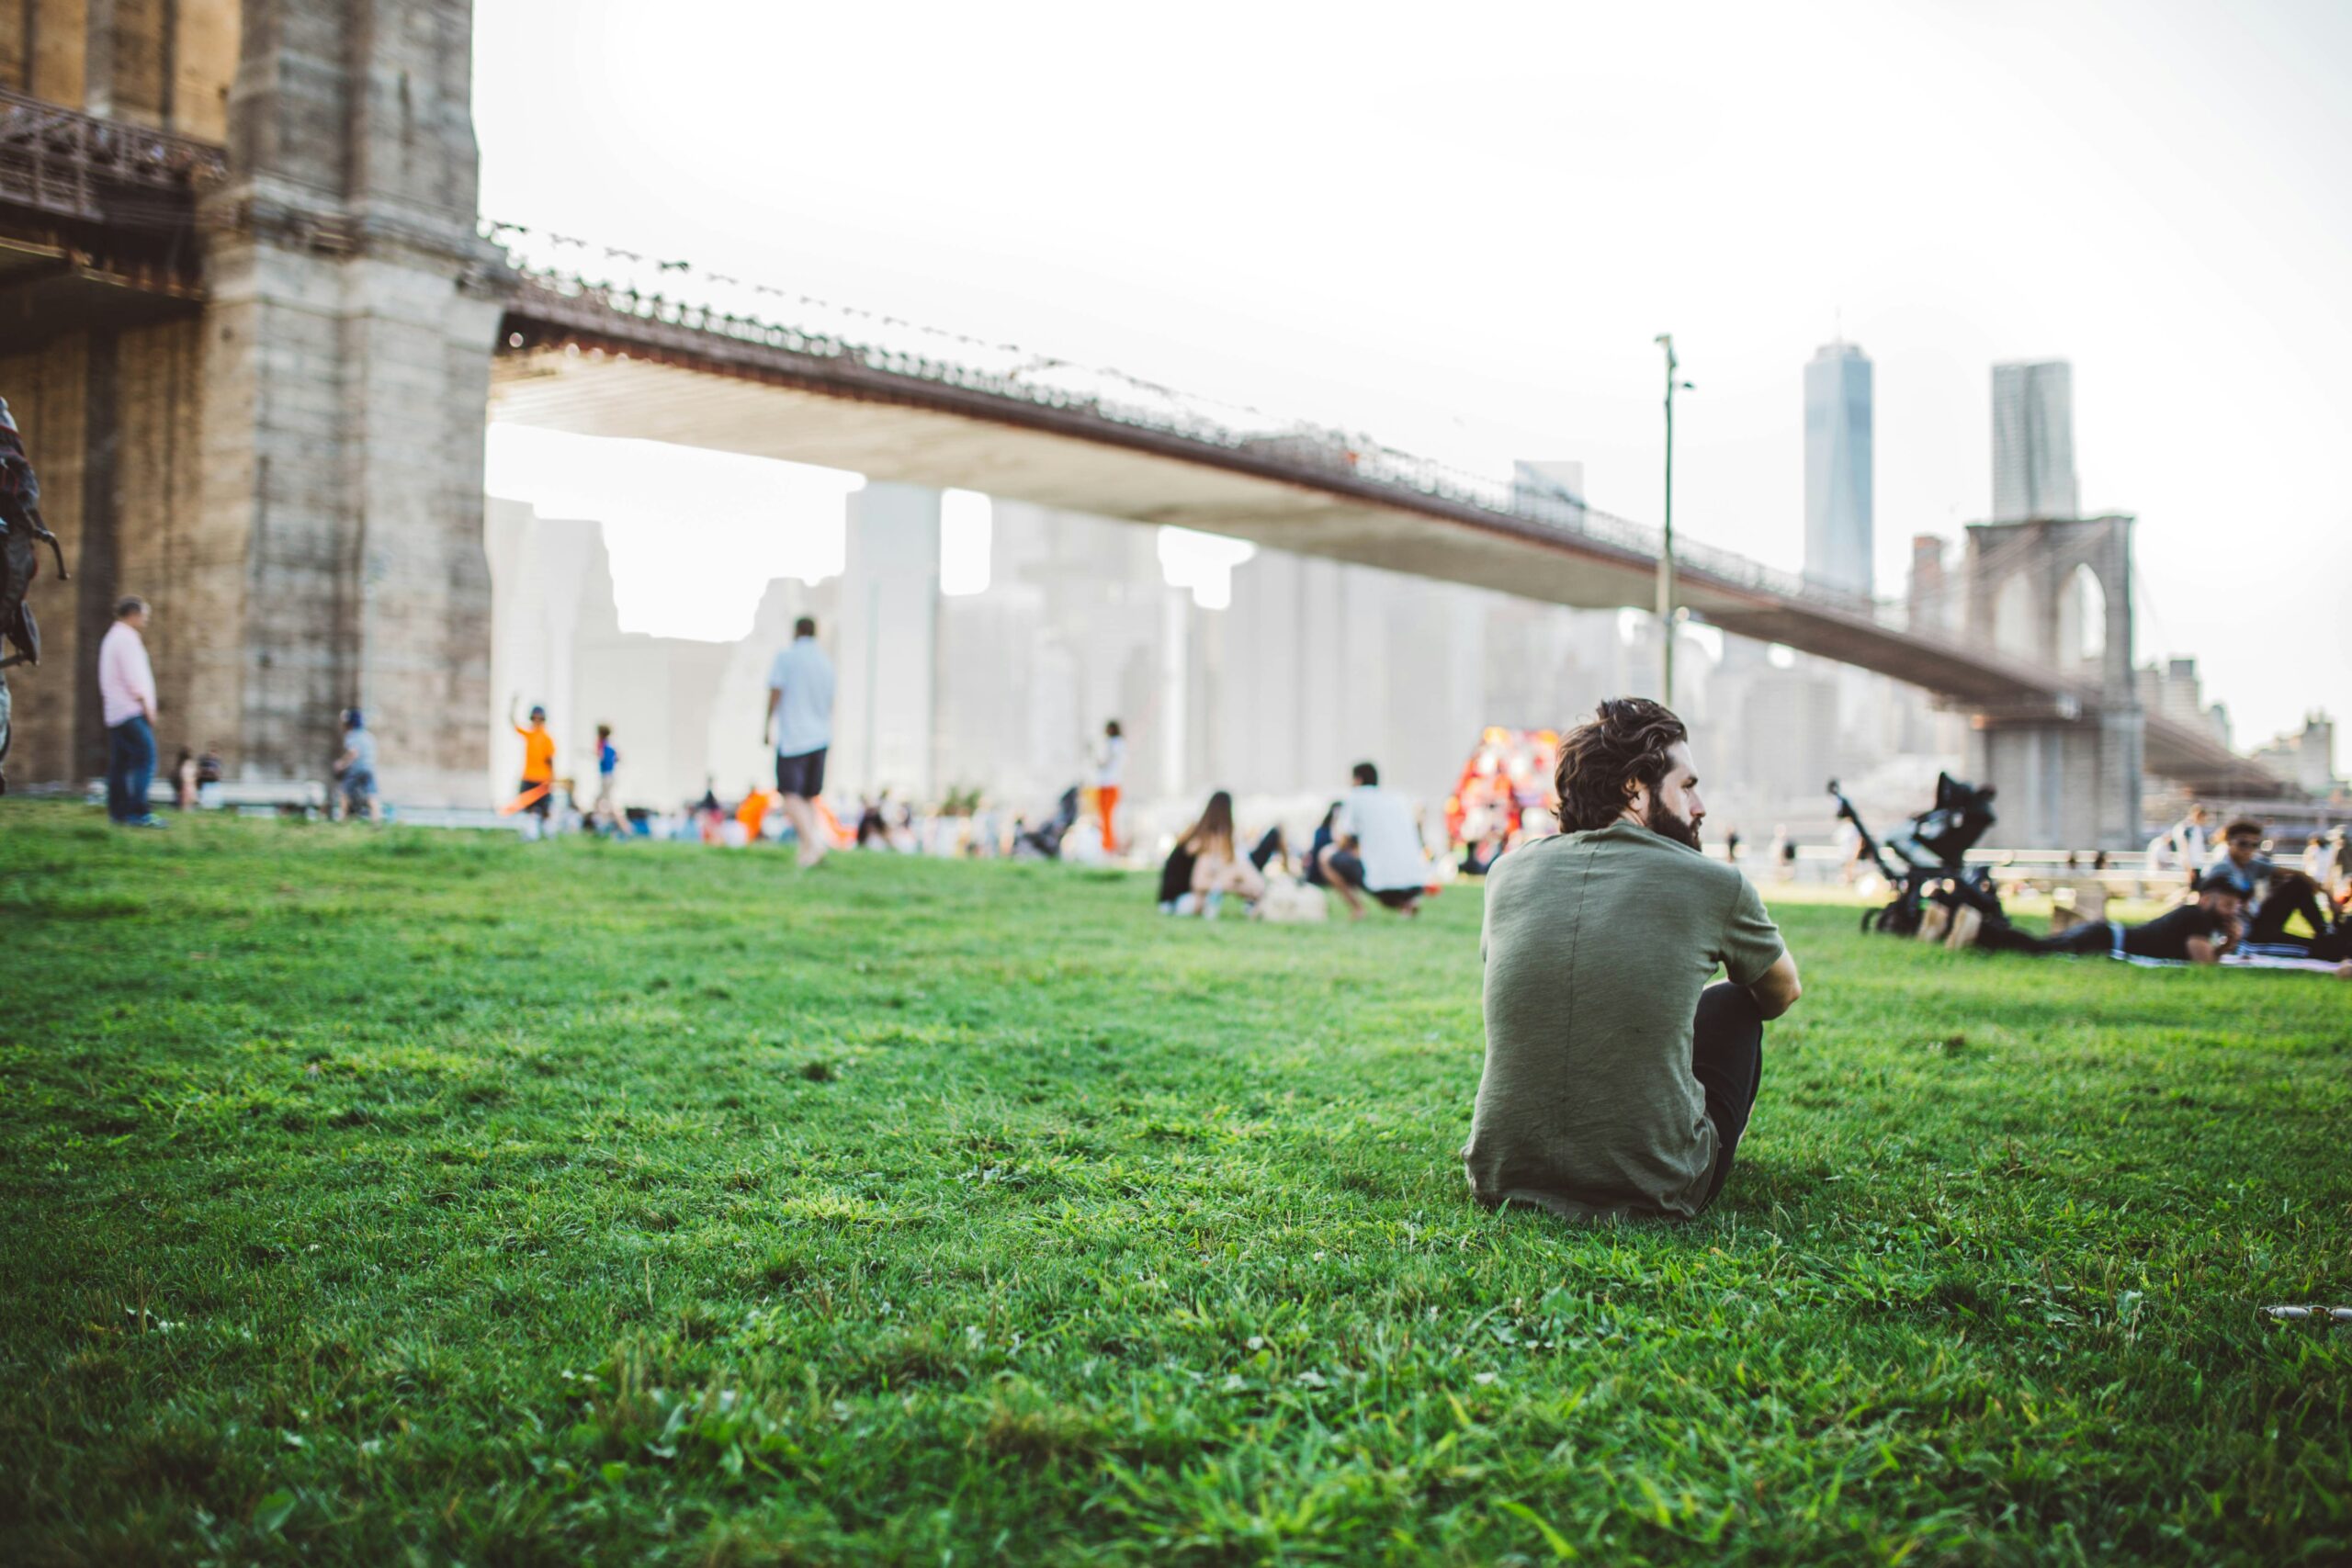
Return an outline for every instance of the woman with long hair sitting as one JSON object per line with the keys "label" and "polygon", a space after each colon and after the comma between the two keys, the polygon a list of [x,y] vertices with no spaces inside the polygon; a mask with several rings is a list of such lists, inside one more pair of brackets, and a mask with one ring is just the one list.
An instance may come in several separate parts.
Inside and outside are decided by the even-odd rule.
{"label": "woman with long hair sitting", "polygon": [[1181,914],[1201,913],[1213,919],[1222,896],[1229,892],[1253,903],[1264,895],[1266,884],[1260,868],[1237,850],[1231,795],[1222,789],[1212,795],[1200,818],[1178,839],[1163,868],[1159,901],[1163,911]]}

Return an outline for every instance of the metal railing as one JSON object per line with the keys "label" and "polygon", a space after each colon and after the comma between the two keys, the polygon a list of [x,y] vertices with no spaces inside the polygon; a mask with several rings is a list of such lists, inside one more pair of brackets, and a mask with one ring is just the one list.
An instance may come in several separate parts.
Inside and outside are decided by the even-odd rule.
{"label": "metal railing", "polygon": [[[1182,392],[1112,368],[1080,366],[1010,344],[953,333],[651,257],[501,223],[485,223],[483,235],[502,246],[527,288],[613,314],[818,357],[845,359],[867,368],[1051,409],[1068,410],[1221,450],[1276,456],[1291,468],[1317,469],[1363,484],[1437,499],[1563,533],[1624,553],[1655,558],[1663,543],[1661,531],[1582,504],[1573,496],[1461,469],[1397,450],[1364,434]],[[1901,601],[1877,601],[1706,546],[1682,546],[1677,561],[1723,583],[1827,605],[1873,621],[1905,614]],[[773,314],[777,305],[791,307],[797,324],[781,325]]]}
{"label": "metal railing", "polygon": [[[505,224],[484,223],[483,235],[503,248],[524,285],[526,315],[534,292],[553,323],[595,334],[619,318],[859,367],[865,370],[1056,411],[1218,451],[1268,457],[1304,479],[1321,471],[1347,489],[1388,493],[1406,505],[1419,498],[1543,530],[1640,561],[1655,561],[1664,543],[1661,531],[1589,506],[1559,487],[1469,472],[1391,448],[1363,434],[1194,395],[1106,367],[1084,367],[1006,344],[943,331],[665,260]],[[2108,696],[2098,678],[2063,672],[1970,638],[1964,626],[1965,578],[1956,573],[1941,593],[1920,600],[1881,598],[1686,540],[1677,543],[1677,568],[1686,581],[1754,595],[1761,604],[1892,633],[1935,659],[2008,685],[2064,717],[2097,711]],[[2159,745],[2222,777],[2257,783],[2264,770],[2218,743],[2151,714],[2146,726]],[[2034,547],[2023,535],[2000,545],[1978,568],[1997,571]],[[778,310],[789,311],[798,324],[779,324]]]}
{"label": "metal railing", "polygon": [[182,229],[192,224],[197,188],[226,175],[226,152],[217,145],[91,115],[0,87],[0,203],[17,204],[52,218],[139,229]]}
{"label": "metal railing", "polygon": [[[1007,344],[946,332],[650,256],[503,223],[485,222],[482,234],[503,248],[523,283],[576,323],[606,314],[860,367],[868,370],[1080,415],[1221,451],[1278,457],[1289,469],[1323,472],[1355,486],[1434,500],[1560,535],[1606,551],[1654,561],[1663,546],[1662,531],[1586,505],[1565,491],[1461,469],[1397,450],[1363,434],[1182,392],[1114,369],[1078,365]],[[1944,626],[1905,599],[1876,597],[1685,539],[1677,543],[1678,570],[1687,578],[1894,632],[2027,687],[2080,702],[2096,697],[2096,686],[1982,647]]]}

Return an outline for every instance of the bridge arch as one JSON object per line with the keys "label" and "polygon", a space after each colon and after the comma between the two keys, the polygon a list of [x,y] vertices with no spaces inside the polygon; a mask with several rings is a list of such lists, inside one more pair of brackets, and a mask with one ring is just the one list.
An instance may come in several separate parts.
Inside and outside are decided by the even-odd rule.
{"label": "bridge arch", "polygon": [[2103,582],[2088,562],[2078,562],[2062,583],[2056,608],[2057,660],[2062,670],[2101,665],[2108,651],[2108,593]]}
{"label": "bridge arch", "polygon": [[2009,572],[1993,592],[1993,644],[1998,651],[2026,660],[2041,660],[2044,655],[2043,638],[2040,636],[2040,613],[2032,573],[2021,569]]}

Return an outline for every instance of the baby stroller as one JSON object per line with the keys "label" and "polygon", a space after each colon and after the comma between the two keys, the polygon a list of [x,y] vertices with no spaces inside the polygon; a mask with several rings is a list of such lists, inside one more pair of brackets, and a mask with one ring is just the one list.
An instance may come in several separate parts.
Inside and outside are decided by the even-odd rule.
{"label": "baby stroller", "polygon": [[1852,824],[1860,837],[1862,850],[1896,893],[1886,908],[1864,912],[1861,930],[1904,936],[1917,935],[1928,902],[1975,908],[1988,923],[2006,921],[1988,867],[1965,865],[1964,857],[1996,820],[1990,805],[1996,792],[1990,785],[1980,789],[1939,773],[1934,807],[1917,816],[1883,845],[1874,839],[1834,778],[1828,785],[1840,818]]}
{"label": "baby stroller", "polygon": [[1060,859],[1062,840],[1077,822],[1080,807],[1080,791],[1074,786],[1062,793],[1054,816],[1043,825],[1023,830],[1015,840],[1012,853],[1015,859]]}

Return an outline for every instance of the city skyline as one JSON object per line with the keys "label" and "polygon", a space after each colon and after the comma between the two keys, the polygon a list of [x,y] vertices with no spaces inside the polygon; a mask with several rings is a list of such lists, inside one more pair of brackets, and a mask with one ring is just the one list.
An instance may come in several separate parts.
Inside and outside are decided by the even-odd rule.
{"label": "city skyline", "polygon": [[[2352,525],[2322,456],[2352,415],[2352,392],[2321,369],[2352,354],[2325,285],[2352,255],[2342,71],[2352,19],[2322,6],[2250,7],[2222,21],[2188,7],[1827,8],[1793,19],[1706,7],[1687,19],[1487,10],[1429,40],[1205,7],[1186,28],[1138,50],[1139,18],[924,12],[919,49],[896,24],[703,1],[651,34],[601,0],[566,7],[484,0],[478,52],[485,211],[718,266],[801,290],[1378,435],[1400,446],[1498,473],[1530,451],[1582,458],[1593,505],[1655,522],[1660,457],[1653,334],[1671,327],[1697,387],[1679,413],[1676,524],[1688,536],[1792,568],[1803,559],[1801,416],[1787,382],[1838,316],[1876,363],[1877,586],[1899,583],[1908,536],[1990,516],[1988,366],[2062,354],[2075,366],[2083,509],[2141,516],[2141,660],[2194,651],[2250,735],[2290,727],[2307,707],[2352,708],[2352,641],[2322,586],[2352,574]],[[2205,587],[2207,552],[2220,536],[2294,568],[2283,613],[2310,621],[2313,652],[2285,682]],[[1461,218],[1368,232],[1395,193],[1421,190]],[[1834,105],[1786,90],[1797,72],[1850,82]],[[773,59],[801,61],[788,98],[753,87]],[[2079,247],[2018,246],[2019,228],[2097,234]],[[1510,245],[1477,239],[1476,213],[1510,212]],[[1652,136],[1624,137],[1666,100],[1680,106]],[[2274,458],[2251,474],[2229,455],[2259,446]],[[889,113],[874,115],[865,82],[889,83]],[[1531,189],[1573,189],[1573,203],[1530,204]],[[715,60],[700,40],[722,32],[742,44]],[[1575,91],[1559,91],[1557,60],[1577,61]],[[1832,177],[1816,149],[1846,147]]]}

